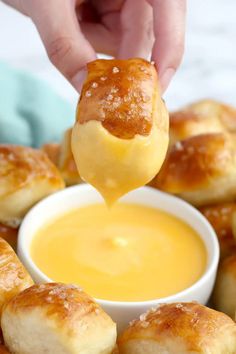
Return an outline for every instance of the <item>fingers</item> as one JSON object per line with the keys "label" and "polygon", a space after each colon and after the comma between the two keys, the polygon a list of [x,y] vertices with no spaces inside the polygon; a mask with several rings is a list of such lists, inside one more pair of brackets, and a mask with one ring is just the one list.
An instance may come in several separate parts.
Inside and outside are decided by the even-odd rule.
{"label": "fingers", "polygon": [[[80,22],[81,29],[90,43],[96,51],[98,53],[109,54],[107,55],[116,56],[118,47],[119,47],[120,39],[119,30],[115,31],[109,30],[108,26],[106,26],[100,23]],[[118,14],[110,15],[108,16],[113,18],[112,19],[114,27],[118,29],[119,27]]]}
{"label": "fingers", "polygon": [[[95,59],[96,55],[93,49],[80,30],[77,20],[72,2],[67,0],[49,0],[46,2],[41,2],[31,7],[30,11],[30,15],[36,26],[42,39],[49,57],[51,61],[71,83],[79,92],[85,75],[84,70],[86,63]],[[35,4],[35,1],[30,2]]]}
{"label": "fingers", "polygon": [[181,61],[184,49],[185,22],[186,4],[185,0],[153,0],[149,2],[153,4],[154,18],[154,29],[155,41],[152,53],[152,60],[154,60],[158,70],[161,87],[163,92],[164,92],[179,65]]}
{"label": "fingers", "polygon": [[154,42],[153,29],[153,16],[152,7],[144,0],[126,0],[121,11],[121,28],[122,34],[120,47],[118,53],[118,57],[124,59],[134,57],[140,57],[148,59],[150,56],[152,47]]}

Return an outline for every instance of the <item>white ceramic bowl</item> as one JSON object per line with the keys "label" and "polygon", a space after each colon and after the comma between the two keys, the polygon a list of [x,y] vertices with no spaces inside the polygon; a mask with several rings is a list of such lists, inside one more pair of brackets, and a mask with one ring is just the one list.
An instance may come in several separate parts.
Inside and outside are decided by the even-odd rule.
{"label": "white ceramic bowl", "polygon": [[[118,325],[119,329],[123,328],[129,321],[135,318],[148,309],[162,302],[197,301],[203,304],[207,303],[214,284],[219,258],[219,245],[215,234],[212,228],[205,218],[194,208],[187,203],[180,199],[170,195],[153,189],[148,187],[143,187],[129,193],[120,200],[145,205],[160,209],[174,215],[183,220],[193,228],[200,236],[204,242],[208,253],[208,259],[206,271],[200,279],[190,287],[174,295],[167,297],[150,301],[132,302],[126,302],[110,301],[95,299],[114,320]],[[19,230],[18,247],[18,254],[27,269],[37,283],[54,281],[46,276],[35,264],[32,259],[29,253],[31,242],[36,232],[44,223],[57,216],[73,208],[103,201],[98,192],[89,185],[83,184],[77,186],[68,188],[52,195],[43,200],[36,205],[31,210],[26,216]]]}

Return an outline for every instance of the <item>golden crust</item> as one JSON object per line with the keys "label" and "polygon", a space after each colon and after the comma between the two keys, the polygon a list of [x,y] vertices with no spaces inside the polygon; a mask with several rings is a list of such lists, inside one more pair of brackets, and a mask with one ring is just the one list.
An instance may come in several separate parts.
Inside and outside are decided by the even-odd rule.
{"label": "golden crust", "polygon": [[181,303],[165,304],[156,309],[152,310],[145,314],[141,315],[139,320],[133,321],[118,340],[118,345],[120,354],[127,354],[142,353],[136,349],[142,344],[143,353],[162,353],[166,351],[168,353],[198,353],[221,354],[223,353],[234,354],[236,346],[236,324],[226,315],[208,308],[202,305],[193,303]]}
{"label": "golden crust", "polygon": [[[92,298],[86,294],[77,286],[58,283],[50,283],[48,284],[34,285],[19,294],[10,300],[4,307],[2,318],[2,328],[5,343],[10,350],[15,353],[30,353],[39,354],[43,352],[72,354],[81,353],[87,354],[91,353],[98,354],[111,354],[115,347],[116,337],[116,327],[112,320]],[[32,325],[38,330],[32,333]]]}
{"label": "golden crust", "polygon": [[236,255],[232,254],[221,261],[219,265],[215,287],[213,292],[212,301],[213,304],[216,309],[225,313],[231,317],[231,318],[235,319],[236,307]]}
{"label": "golden crust", "polygon": [[198,210],[206,217],[213,227],[217,235],[219,241],[221,257],[223,258],[231,253],[236,250],[236,244],[235,239],[233,235],[233,216],[236,211],[236,203],[232,202],[233,203],[225,203],[208,206],[202,207]]}
{"label": "golden crust", "polygon": [[0,354],[10,354],[10,353],[4,345],[0,345]]}
{"label": "golden crust", "polygon": [[[34,285],[21,292],[8,303],[7,308],[12,313],[17,313],[19,311],[31,311],[32,308],[38,307],[46,310],[48,315],[53,316],[55,315],[60,321],[64,321],[72,319],[76,316],[81,318],[88,315],[93,314],[95,315],[101,311],[101,317],[102,315],[105,319],[107,316],[100,308],[98,304],[89,296],[81,290],[78,286],[59,283],[47,283],[49,284]],[[68,323],[69,327],[74,325],[73,321]]]}
{"label": "golden crust", "polygon": [[0,318],[2,311],[3,305],[13,297],[23,290],[31,286],[33,282],[30,276],[19,260],[17,256],[13,250],[7,242],[0,237]]}
{"label": "golden crust", "polygon": [[234,211],[232,215],[232,232],[235,240],[236,242],[236,211]]}
{"label": "golden crust", "polygon": [[153,107],[156,103],[156,99],[159,94],[157,73],[154,66],[145,60],[136,58],[127,60],[97,60],[88,64],[88,77],[84,84],[80,98],[77,114],[77,120],[82,124],[88,121],[93,120],[101,121],[103,126],[112,134],[117,137],[124,139],[131,139],[137,134],[144,136],[149,135],[153,124],[153,117],[152,115]]}
{"label": "golden crust", "polygon": [[170,114],[170,139],[171,143],[181,140],[185,139],[191,136],[208,133],[231,132],[236,132],[236,110],[232,107],[213,100],[202,100],[195,103],[189,105],[178,111],[174,112]]}
{"label": "golden crust", "polygon": [[51,162],[43,151],[37,150],[27,147],[11,145],[0,145],[0,222],[14,227],[18,226],[27,211],[38,201],[48,195],[64,187],[64,183],[57,169]]}
{"label": "golden crust", "polygon": [[12,248],[16,251],[17,243],[18,229],[9,227],[9,226],[4,225],[0,223],[0,238],[2,238],[9,243]]}
{"label": "golden crust", "polygon": [[235,136],[219,133],[205,134],[191,137],[180,142],[176,142],[173,146],[170,147],[169,152],[160,172],[150,184],[154,187],[177,195],[196,206],[200,206],[224,202],[233,201],[236,197],[236,143]]}

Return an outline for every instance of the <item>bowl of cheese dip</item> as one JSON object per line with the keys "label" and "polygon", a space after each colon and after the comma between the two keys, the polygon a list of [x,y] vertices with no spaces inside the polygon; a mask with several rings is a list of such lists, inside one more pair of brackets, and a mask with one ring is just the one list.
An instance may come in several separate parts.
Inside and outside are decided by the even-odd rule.
{"label": "bowl of cheese dip", "polygon": [[98,192],[89,185],[84,184],[71,187],[50,196],[38,203],[26,216],[19,231],[18,254],[36,282],[44,282],[55,281],[80,285],[84,290],[96,299],[118,324],[119,329],[126,325],[129,321],[148,309],[162,302],[190,301],[195,300],[205,304],[208,300],[214,283],[219,257],[218,241],[212,228],[203,216],[194,208],[187,203],[175,197],[148,187],[142,187],[127,194],[111,208],[107,207]]}

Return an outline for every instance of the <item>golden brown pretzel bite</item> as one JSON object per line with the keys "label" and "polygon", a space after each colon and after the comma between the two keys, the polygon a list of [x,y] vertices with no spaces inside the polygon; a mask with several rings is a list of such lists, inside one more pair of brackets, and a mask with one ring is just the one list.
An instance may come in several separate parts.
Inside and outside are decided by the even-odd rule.
{"label": "golden brown pretzel bite", "polygon": [[200,208],[201,213],[206,217],[213,227],[217,235],[219,241],[220,247],[221,258],[223,258],[231,253],[236,250],[236,240],[233,235],[233,216],[236,211],[236,202],[230,203],[223,203],[209,206],[205,206]]}
{"label": "golden brown pretzel bite", "polygon": [[0,317],[1,319],[2,308],[4,304],[17,294],[23,290],[31,286],[33,282],[30,276],[26,270],[23,266],[15,253],[8,243],[0,237]]}
{"label": "golden brown pretzel bite", "polygon": [[236,109],[228,105],[223,104],[214,100],[206,99],[197,102],[189,105],[177,111],[170,114],[170,139],[171,143],[188,138],[195,135],[210,133],[229,132],[236,132]]}
{"label": "golden brown pretzel bite", "polygon": [[82,178],[97,188],[107,201],[111,203],[127,192],[149,182],[161,167],[166,153],[168,142],[168,115],[160,95],[157,74],[154,66],[143,59],[131,59],[127,60],[97,60],[88,64],[88,77],[84,84],[77,112],[77,120],[72,133],[72,149],[79,172]]}
{"label": "golden brown pretzel bite", "polygon": [[73,185],[76,184],[81,183],[81,179],[78,172],[72,152],[71,147],[71,142],[72,128],[67,130],[64,134],[63,140],[61,146],[61,150],[58,161],[58,167],[64,179],[67,186]]}
{"label": "golden brown pretzel bite", "polygon": [[38,150],[27,147],[11,145],[0,145],[0,222],[8,225],[12,227],[17,227],[26,213],[36,202],[50,194],[60,189],[64,188],[64,183],[56,167],[51,162],[43,151]]}
{"label": "golden brown pretzel bite", "polygon": [[116,344],[116,325],[111,319],[93,299],[76,286],[57,283],[50,283],[33,286],[14,297],[4,308],[2,316],[2,329],[5,343],[10,350],[16,354],[28,353],[41,354],[41,353],[74,354],[80,353],[87,354],[111,354]]}
{"label": "golden brown pretzel bite", "polygon": [[61,150],[60,144],[54,143],[46,143],[48,144],[44,144],[41,148],[47,155],[51,162],[53,162],[58,168],[58,163],[60,152],[60,148]]}
{"label": "golden brown pretzel bite", "polygon": [[235,354],[236,342],[236,325],[229,317],[222,313],[218,312],[196,303],[175,303],[171,304],[165,304],[156,309],[154,309],[145,314],[141,315],[139,320],[133,321],[118,340],[118,345],[120,354],[181,354],[207,354]]}
{"label": "golden brown pretzel bite", "polygon": [[158,188],[167,192],[172,193],[186,200],[192,204],[199,207],[201,206],[225,202],[234,201],[236,197],[236,138],[231,134],[215,133],[210,134],[204,134],[191,137],[180,142],[176,142],[170,149],[166,159],[160,172],[150,184],[154,187]]}
{"label": "golden brown pretzel bite", "polygon": [[236,307],[236,251],[221,261],[219,265],[216,282],[215,287],[213,292],[212,301],[214,308],[227,314],[233,319],[235,319]]}

